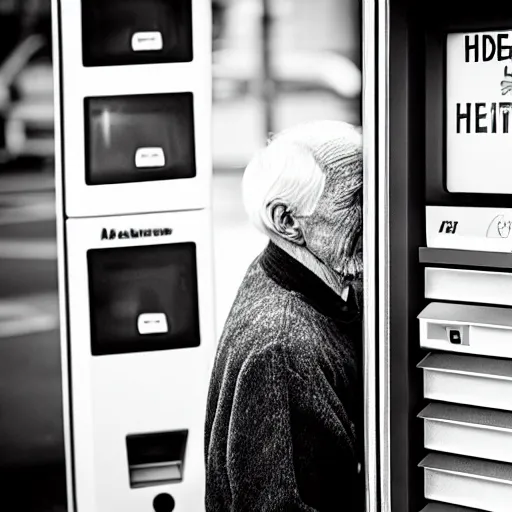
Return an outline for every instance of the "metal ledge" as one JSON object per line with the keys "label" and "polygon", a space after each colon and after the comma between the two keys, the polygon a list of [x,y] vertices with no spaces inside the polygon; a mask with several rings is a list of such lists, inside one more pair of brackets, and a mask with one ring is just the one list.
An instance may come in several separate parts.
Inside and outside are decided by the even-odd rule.
{"label": "metal ledge", "polygon": [[500,329],[512,329],[512,308],[481,306],[452,303],[431,302],[422,311],[417,318],[428,322],[446,322],[479,326],[493,327]]}
{"label": "metal ledge", "polygon": [[469,508],[465,507],[459,506],[443,503],[437,502],[439,503],[430,503],[420,512],[485,512],[480,509]]}
{"label": "metal ledge", "polygon": [[431,403],[418,414],[418,417],[426,420],[458,424],[470,426],[476,428],[482,428],[504,430],[512,432],[512,413],[499,410],[477,407],[472,407],[455,404],[445,403]]}
{"label": "metal ledge", "polygon": [[475,479],[491,480],[509,485],[512,485],[512,464],[491,461],[469,457],[436,453],[430,453],[419,463],[419,467],[436,471],[447,472]]}
{"label": "metal ledge", "polygon": [[419,247],[419,261],[424,264],[451,265],[469,267],[487,267],[512,269],[512,253],[505,253],[478,251]]}
{"label": "metal ledge", "polygon": [[512,380],[512,361],[505,359],[496,359],[492,358],[445,353],[429,353],[416,367],[428,370],[479,376],[486,378],[492,378],[502,380]]}

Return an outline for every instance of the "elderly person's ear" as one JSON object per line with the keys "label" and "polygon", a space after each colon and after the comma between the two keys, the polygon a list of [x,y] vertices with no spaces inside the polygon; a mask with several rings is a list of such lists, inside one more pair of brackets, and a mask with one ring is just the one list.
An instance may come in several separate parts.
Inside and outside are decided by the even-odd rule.
{"label": "elderly person's ear", "polygon": [[290,211],[286,204],[277,200],[274,200],[267,206],[274,231],[282,238],[298,245],[304,245],[305,242],[302,229],[298,221]]}

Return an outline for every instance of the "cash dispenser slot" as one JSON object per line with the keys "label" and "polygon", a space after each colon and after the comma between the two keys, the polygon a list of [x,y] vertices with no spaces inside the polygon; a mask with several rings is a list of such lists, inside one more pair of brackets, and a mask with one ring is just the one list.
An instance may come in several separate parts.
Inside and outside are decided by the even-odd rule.
{"label": "cash dispenser slot", "polygon": [[91,349],[93,355],[102,355],[196,347],[200,345],[196,245],[191,242],[181,243],[95,249],[87,251],[89,286],[89,303],[91,323]]}
{"label": "cash dispenser slot", "polygon": [[147,434],[128,435],[126,439],[128,458],[130,484],[131,488],[145,487],[179,482],[183,480],[186,449],[188,430],[179,431]]}
{"label": "cash dispenser slot", "polygon": [[428,504],[425,508],[423,508],[421,512],[485,512],[480,509],[476,509],[472,508],[464,507],[443,503],[435,503],[433,502]]}
{"label": "cash dispenser slot", "polygon": [[509,512],[512,504],[512,464],[491,461],[462,456],[437,453],[430,453],[420,462],[419,467],[424,468],[424,482],[425,498],[467,507],[477,508],[492,512]]}
{"label": "cash dispenser slot", "polygon": [[85,164],[86,184],[90,186],[192,178],[196,176],[193,94],[188,92],[178,93],[123,96],[89,97],[84,100],[85,116]]}
{"label": "cash dispenser slot", "polygon": [[82,39],[83,63],[84,67],[189,62],[193,60],[192,0],[81,0],[82,18]]}
{"label": "cash dispenser slot", "polygon": [[426,399],[442,401],[488,408],[493,408],[512,411],[512,360],[447,353],[430,353],[417,365],[423,372],[423,394]]}
{"label": "cash dispenser slot", "polygon": [[468,302],[476,302],[484,304],[494,304],[508,306],[512,306],[512,295],[510,291],[512,287],[512,273],[483,271],[474,270],[426,267],[425,272],[425,298],[437,300]]}
{"label": "cash dispenser slot", "polygon": [[498,410],[444,403],[431,403],[421,411],[418,417],[424,419],[424,444],[425,448],[436,451],[487,459],[503,462],[512,463],[512,413]]}
{"label": "cash dispenser slot", "polygon": [[489,356],[504,357],[512,357],[512,309],[508,308],[432,302],[418,316],[420,324],[420,346],[427,349],[449,351]]}

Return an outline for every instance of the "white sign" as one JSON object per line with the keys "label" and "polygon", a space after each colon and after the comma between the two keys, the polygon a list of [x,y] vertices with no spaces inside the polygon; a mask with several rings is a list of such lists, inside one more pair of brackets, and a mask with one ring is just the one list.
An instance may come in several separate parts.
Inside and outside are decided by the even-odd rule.
{"label": "white sign", "polygon": [[503,208],[497,208],[438,206],[426,206],[427,246],[433,248],[442,248],[464,250],[498,252],[512,252],[512,209]]}
{"label": "white sign", "polygon": [[449,34],[447,41],[446,120],[447,141],[446,150],[446,163],[447,189],[451,192],[512,194],[512,30],[502,31]]}

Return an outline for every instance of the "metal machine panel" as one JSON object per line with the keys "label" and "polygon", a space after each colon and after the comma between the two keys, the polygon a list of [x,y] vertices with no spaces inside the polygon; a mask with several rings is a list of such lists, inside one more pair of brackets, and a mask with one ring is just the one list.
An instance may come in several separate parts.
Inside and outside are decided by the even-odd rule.
{"label": "metal machine panel", "polygon": [[428,399],[512,411],[512,361],[504,359],[497,359],[446,353],[430,353],[418,364],[418,368],[422,369],[424,374],[423,385],[424,397]]}
{"label": "metal machine panel", "polygon": [[506,512],[510,510],[510,503],[512,503],[512,465],[472,458],[445,454],[431,453],[420,462],[419,466],[424,468],[424,485],[426,498],[468,507],[478,508],[491,512]]}
{"label": "metal machine panel", "polygon": [[431,403],[417,415],[424,420],[425,448],[437,451],[512,463],[512,414],[504,411],[442,403]]}
{"label": "metal machine panel", "polygon": [[476,302],[484,304],[492,304],[512,306],[512,295],[510,291],[512,287],[512,273],[483,271],[460,269],[438,268],[426,267],[425,272],[425,298],[439,300],[469,302]]}
{"label": "metal machine panel", "polygon": [[420,323],[420,344],[421,348],[500,357],[512,357],[512,309],[501,307],[477,306],[472,305],[432,302],[418,316]]}

